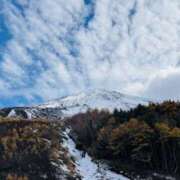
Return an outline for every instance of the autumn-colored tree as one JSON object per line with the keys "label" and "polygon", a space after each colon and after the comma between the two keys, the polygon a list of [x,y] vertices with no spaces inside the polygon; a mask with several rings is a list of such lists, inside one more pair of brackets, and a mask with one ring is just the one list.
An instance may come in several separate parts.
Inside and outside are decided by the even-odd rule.
{"label": "autumn-colored tree", "polygon": [[111,136],[110,142],[112,151],[113,151],[113,155],[122,157],[126,158],[130,158],[135,161],[141,161],[145,163],[150,163],[151,161],[151,144],[153,136],[153,131],[146,123],[142,121],[138,121],[137,119],[131,119],[131,120],[121,125],[117,128],[113,129]]}

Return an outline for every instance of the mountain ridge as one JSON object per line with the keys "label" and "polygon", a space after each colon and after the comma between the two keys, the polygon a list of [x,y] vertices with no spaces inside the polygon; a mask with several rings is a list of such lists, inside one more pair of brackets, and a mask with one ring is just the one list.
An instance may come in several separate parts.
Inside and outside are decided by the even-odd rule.
{"label": "mountain ridge", "polygon": [[43,103],[42,104],[25,107],[20,107],[4,108],[0,109],[0,114],[1,116],[4,112],[4,117],[5,115],[9,117],[14,116],[23,116],[23,118],[28,118],[28,119],[40,117],[41,118],[55,119],[54,118],[58,119],[72,116],[81,112],[85,112],[89,109],[98,109],[100,110],[105,109],[111,111],[112,111],[116,108],[117,109],[128,110],[135,107],[139,104],[147,105],[151,101],[144,98],[142,98],[121,93],[117,91],[112,91],[101,89],[94,89],[96,90],[91,90],[68,96],[63,97]]}

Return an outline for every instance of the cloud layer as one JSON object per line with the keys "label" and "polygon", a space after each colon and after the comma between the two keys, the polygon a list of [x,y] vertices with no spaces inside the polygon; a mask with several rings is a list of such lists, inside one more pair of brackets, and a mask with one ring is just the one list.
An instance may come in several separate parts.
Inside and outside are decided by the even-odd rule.
{"label": "cloud layer", "polygon": [[[3,6],[1,14],[5,20],[7,28],[6,33],[10,34],[10,37],[0,50],[0,97],[17,97],[21,96],[29,102],[35,102],[40,99],[45,100],[80,91],[90,88],[103,88],[117,90],[127,93],[136,95],[162,99],[171,98],[180,98],[180,84],[175,82],[180,81],[179,59],[180,61],[180,0],[174,0],[169,1],[165,0],[102,0],[37,0],[3,0]],[[161,89],[166,89],[166,92],[161,93]]]}

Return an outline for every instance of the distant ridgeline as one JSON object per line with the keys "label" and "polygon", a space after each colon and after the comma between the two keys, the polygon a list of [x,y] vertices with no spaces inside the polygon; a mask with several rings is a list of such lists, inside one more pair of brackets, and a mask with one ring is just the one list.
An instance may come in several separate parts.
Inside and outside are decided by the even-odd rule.
{"label": "distant ridgeline", "polygon": [[135,108],[128,111],[116,110],[112,113],[104,111],[99,111],[95,110],[90,112],[78,114],[69,119],[68,123],[72,128],[71,135],[76,142],[78,148],[88,152],[92,156],[95,158],[109,163],[110,167],[117,172],[123,171],[128,173],[133,172],[130,176],[131,178],[135,177],[133,173],[143,175],[141,176],[147,177],[151,172],[151,177],[153,177],[153,173],[155,172],[174,176],[179,179],[180,171],[180,102],[175,103],[175,102],[168,101],[161,104],[150,104],[147,106],[140,105]]}

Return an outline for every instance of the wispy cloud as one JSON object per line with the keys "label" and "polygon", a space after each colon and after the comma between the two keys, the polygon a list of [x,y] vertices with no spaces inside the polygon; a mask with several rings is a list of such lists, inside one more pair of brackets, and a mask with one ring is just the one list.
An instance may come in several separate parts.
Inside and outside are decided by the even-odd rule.
{"label": "wispy cloud", "polygon": [[148,96],[153,96],[150,92],[152,87],[150,84],[155,80],[157,76],[161,76],[161,72],[168,71],[170,67],[173,71],[177,71],[177,65],[180,58],[180,4],[179,0],[158,0],[154,1],[148,0],[90,0],[86,1],[80,0],[22,0],[3,0],[3,15],[6,19],[9,31],[13,36],[7,43],[2,52],[2,59],[0,65],[0,85],[5,82],[7,88],[1,91],[0,96],[6,96],[8,92],[12,92],[13,96],[20,95],[25,96],[30,102],[34,98],[40,97],[44,100],[58,97],[62,95],[92,88],[102,88],[119,90],[126,93]]}

